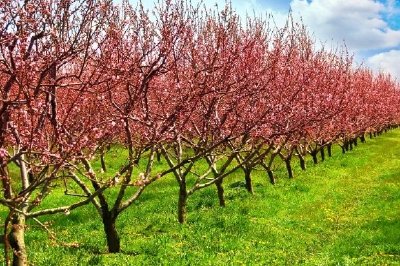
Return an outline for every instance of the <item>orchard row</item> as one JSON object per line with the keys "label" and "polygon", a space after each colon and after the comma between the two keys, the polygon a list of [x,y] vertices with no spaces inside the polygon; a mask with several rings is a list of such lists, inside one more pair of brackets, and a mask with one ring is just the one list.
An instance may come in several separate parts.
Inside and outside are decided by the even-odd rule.
{"label": "orchard row", "polygon": [[[228,4],[223,8],[210,10],[184,1],[161,1],[151,13],[140,6],[132,6],[125,2],[118,6],[107,0],[4,0],[0,5],[0,81],[2,98],[0,104],[0,170],[3,194],[0,201],[9,210],[4,226],[9,233],[4,236],[6,255],[11,248],[14,261],[23,265],[28,262],[24,239],[26,219],[63,212],[67,213],[84,204],[94,204],[103,223],[109,251],[120,252],[120,243],[115,224],[119,214],[135,202],[149,184],[169,174],[174,176],[179,187],[178,221],[185,222],[187,199],[196,191],[214,184],[217,188],[220,205],[225,206],[223,182],[233,171],[243,170],[247,191],[252,192],[251,173],[256,167],[264,169],[271,183],[275,183],[274,166],[277,160],[284,160],[289,178],[293,177],[292,158],[297,157],[305,170],[304,157],[310,153],[316,163],[319,152],[324,159],[325,149],[330,156],[332,144],[340,144],[344,152],[364,139],[366,134],[376,134],[398,124],[400,119],[399,84],[387,74],[374,74],[366,66],[356,66],[345,47],[328,48],[316,42],[303,25],[289,16],[284,26],[277,28],[272,18],[239,18]],[[73,205],[43,209],[41,203],[55,186],[63,184],[67,187],[74,183],[81,195]],[[106,166],[111,147],[119,147],[124,157],[118,171],[113,172]],[[153,168],[156,159],[166,162],[163,170]],[[115,199],[105,195],[108,190],[115,190]],[[95,161],[101,161],[101,167],[93,167]]]}

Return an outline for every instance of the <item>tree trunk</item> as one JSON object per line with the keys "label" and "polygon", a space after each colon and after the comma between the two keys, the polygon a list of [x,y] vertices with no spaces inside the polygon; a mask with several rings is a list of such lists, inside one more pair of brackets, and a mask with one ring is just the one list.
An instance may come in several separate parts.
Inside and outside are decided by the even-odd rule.
{"label": "tree trunk", "polygon": [[186,219],[186,215],[187,211],[186,206],[187,208],[187,197],[188,197],[186,189],[186,184],[180,184],[179,196],[178,203],[178,220],[181,224],[185,223]]}
{"label": "tree trunk", "polygon": [[320,151],[321,159],[322,163],[325,159],[325,154],[324,147],[321,147]]}
{"label": "tree trunk", "polygon": [[13,252],[13,257],[12,266],[24,266],[28,265],[28,261],[27,254],[24,237],[25,235],[25,216],[21,214],[14,214],[11,220],[12,227],[10,232],[8,236],[9,243],[11,248]]}
{"label": "tree trunk", "polygon": [[364,134],[363,133],[360,137],[360,139],[361,143],[365,143],[366,142]]}
{"label": "tree trunk", "polygon": [[353,139],[353,143],[355,147],[358,145],[357,137]]}
{"label": "tree trunk", "polygon": [[311,154],[311,155],[313,159],[313,163],[316,164],[318,163],[317,152],[318,151],[313,151]]}
{"label": "tree trunk", "polygon": [[161,151],[157,150],[156,153],[157,158],[157,162],[160,162],[161,160],[161,155],[162,155]]}
{"label": "tree trunk", "polygon": [[332,144],[328,144],[327,146],[328,156],[331,157],[332,155]]}
{"label": "tree trunk", "polygon": [[302,155],[297,156],[299,157],[299,160],[301,169],[305,171],[306,170],[306,166],[304,158]]}
{"label": "tree trunk", "polygon": [[218,197],[219,199],[219,203],[221,207],[225,207],[225,206],[224,189],[222,184],[223,182],[222,178],[221,180],[217,181],[216,182],[215,184],[217,188]]}
{"label": "tree trunk", "polygon": [[248,192],[252,194],[254,193],[253,188],[251,176],[251,169],[244,169],[245,177],[245,186]]}
{"label": "tree trunk", "polygon": [[290,157],[286,159],[285,158],[285,163],[288,174],[289,179],[290,179],[294,178],[293,171],[291,165],[291,161]]}
{"label": "tree trunk", "polygon": [[346,152],[346,150],[344,146],[341,146],[342,152],[342,154],[345,154]]}
{"label": "tree trunk", "polygon": [[275,184],[276,182],[274,175],[272,170],[267,170],[267,173],[271,184]]}
{"label": "tree trunk", "polygon": [[119,253],[120,251],[120,238],[118,233],[116,229],[116,217],[113,217],[110,212],[106,212],[108,213],[103,213],[103,218],[102,216],[103,221],[104,229],[106,236],[108,251],[111,253]]}
{"label": "tree trunk", "polygon": [[353,143],[350,139],[349,144],[349,150],[352,151],[353,149]]}
{"label": "tree trunk", "polygon": [[345,141],[344,142],[344,146],[346,151],[349,151],[349,141],[347,140]]}
{"label": "tree trunk", "polygon": [[8,172],[7,164],[4,162],[3,158],[0,158],[0,172],[3,194],[5,199],[9,199],[12,198],[12,191],[9,173]]}
{"label": "tree trunk", "polygon": [[370,139],[374,138],[373,137],[373,135],[371,131],[369,134]]}
{"label": "tree trunk", "polygon": [[104,152],[101,152],[100,158],[101,166],[103,172],[106,172],[107,170],[104,157]]}

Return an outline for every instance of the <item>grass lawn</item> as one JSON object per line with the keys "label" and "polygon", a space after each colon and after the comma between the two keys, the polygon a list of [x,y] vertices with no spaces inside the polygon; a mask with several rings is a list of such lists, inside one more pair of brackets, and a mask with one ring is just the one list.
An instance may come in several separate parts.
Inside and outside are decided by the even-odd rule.
{"label": "grass lawn", "polygon": [[[188,200],[188,222],[183,225],[177,224],[176,211],[178,187],[172,175],[155,182],[143,194],[139,201],[121,215],[117,224],[121,236],[122,254],[106,254],[106,246],[101,222],[94,208],[89,205],[65,215],[59,215],[39,218],[43,222],[48,222],[59,240],[64,243],[76,243],[69,246],[50,240],[46,231],[33,221],[29,222],[26,239],[30,261],[35,265],[291,265],[295,264],[314,265],[400,265],[400,130],[394,130],[360,145],[343,156],[338,146],[333,148],[333,157],[313,167],[310,156],[307,162],[308,169],[304,172],[295,164],[295,179],[288,180],[282,163],[276,171],[279,180],[275,186],[269,184],[266,174],[261,171],[254,171],[255,195],[249,195],[242,184],[243,174],[240,170],[224,181],[228,207],[219,208],[215,187],[198,191]],[[4,210],[0,217],[0,223],[4,221]],[[61,197],[54,197],[53,201],[62,201]]]}

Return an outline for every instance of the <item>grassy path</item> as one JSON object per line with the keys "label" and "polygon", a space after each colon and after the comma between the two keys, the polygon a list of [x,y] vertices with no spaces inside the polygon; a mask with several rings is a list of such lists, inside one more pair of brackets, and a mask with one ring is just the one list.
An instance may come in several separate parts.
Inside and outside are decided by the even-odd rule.
{"label": "grassy path", "polygon": [[333,157],[315,166],[308,160],[308,169],[304,173],[296,164],[294,180],[288,180],[283,169],[277,169],[278,183],[274,186],[269,184],[264,173],[260,171],[255,174],[255,195],[249,195],[241,185],[242,173],[238,172],[225,181],[227,197],[227,208],[218,208],[215,188],[202,191],[189,200],[188,224],[183,225],[177,224],[175,215],[177,188],[172,177],[156,182],[143,196],[139,203],[127,211],[118,222],[124,253],[115,255],[107,254],[101,225],[92,207],[88,206],[68,216],[57,216],[52,223],[58,238],[67,243],[79,242],[80,248],[60,246],[49,240],[45,232],[32,223],[28,235],[27,241],[31,259],[35,265],[291,265],[295,264],[310,265],[400,265],[400,130],[395,130],[360,145],[344,156],[337,147],[333,151]]}

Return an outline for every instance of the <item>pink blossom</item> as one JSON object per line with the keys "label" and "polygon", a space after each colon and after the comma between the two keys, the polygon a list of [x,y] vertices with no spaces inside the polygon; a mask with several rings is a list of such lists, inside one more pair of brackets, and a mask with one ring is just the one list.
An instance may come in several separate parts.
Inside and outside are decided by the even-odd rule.
{"label": "pink blossom", "polygon": [[0,158],[4,158],[8,156],[8,153],[6,149],[2,148],[0,148]]}

